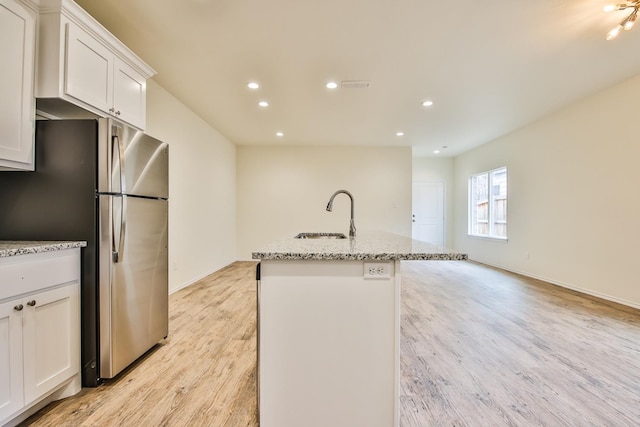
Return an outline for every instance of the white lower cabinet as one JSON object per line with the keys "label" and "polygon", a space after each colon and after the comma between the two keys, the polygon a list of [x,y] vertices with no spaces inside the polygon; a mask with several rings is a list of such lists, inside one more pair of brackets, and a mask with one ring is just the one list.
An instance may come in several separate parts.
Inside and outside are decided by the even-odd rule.
{"label": "white lower cabinet", "polygon": [[[0,292],[0,425],[11,422],[32,407],[63,388],[57,399],[80,391],[80,320],[79,287],[80,267],[79,248],[54,253],[26,255],[0,259],[0,282],[3,286]],[[26,290],[12,298],[7,292],[15,293],[16,289]]]}
{"label": "white lower cabinet", "polygon": [[79,296],[78,283],[36,294],[24,299],[23,329],[24,387],[25,403],[29,403],[50,391],[77,372],[79,367],[78,337],[79,333]]}
{"label": "white lower cabinet", "polygon": [[23,384],[22,317],[22,313],[19,309],[22,300],[16,300],[3,303],[0,303],[0,421],[19,410],[24,406]]}

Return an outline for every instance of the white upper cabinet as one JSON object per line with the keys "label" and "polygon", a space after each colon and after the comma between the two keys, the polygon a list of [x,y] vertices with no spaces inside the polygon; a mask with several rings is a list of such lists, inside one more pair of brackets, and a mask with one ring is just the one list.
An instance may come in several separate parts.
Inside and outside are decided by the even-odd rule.
{"label": "white upper cabinet", "polygon": [[40,10],[40,27],[38,57],[38,71],[36,81],[36,96],[39,100],[38,108],[46,111],[51,106],[57,105],[50,99],[62,99],[100,116],[111,116],[128,123],[140,129],[144,129],[146,120],[146,81],[156,73],[152,69],[75,3],[70,0],[56,0],[45,3]]}
{"label": "white upper cabinet", "polygon": [[112,52],[92,36],[73,24],[67,24],[66,55],[66,75],[64,79],[64,93],[89,104],[104,112],[109,112],[113,105],[113,73],[114,57]]}
{"label": "white upper cabinet", "polygon": [[2,63],[0,67],[0,170],[33,170],[33,156],[34,116],[35,108],[33,92],[34,80],[34,67],[36,28],[36,12],[15,0],[0,0],[0,56]]}
{"label": "white upper cabinet", "polygon": [[114,111],[111,112],[124,121],[133,124],[146,122],[146,79],[132,67],[115,57],[114,67],[113,96]]}

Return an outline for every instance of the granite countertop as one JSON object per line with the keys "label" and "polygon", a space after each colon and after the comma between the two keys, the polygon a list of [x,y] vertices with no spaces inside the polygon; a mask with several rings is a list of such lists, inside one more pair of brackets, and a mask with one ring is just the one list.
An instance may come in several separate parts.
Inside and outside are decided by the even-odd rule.
{"label": "granite countertop", "polygon": [[76,248],[86,247],[86,242],[82,241],[0,241],[0,258],[28,254],[47,252]]}
{"label": "granite countertop", "polygon": [[468,259],[468,255],[399,235],[383,232],[359,232],[354,239],[295,239],[293,236],[273,242],[252,253],[252,259],[275,260],[464,260]]}

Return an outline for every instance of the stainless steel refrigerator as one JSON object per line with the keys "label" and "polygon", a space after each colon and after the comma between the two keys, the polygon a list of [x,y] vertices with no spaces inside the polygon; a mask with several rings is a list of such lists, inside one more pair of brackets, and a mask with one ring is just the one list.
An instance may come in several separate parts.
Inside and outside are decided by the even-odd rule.
{"label": "stainless steel refrigerator", "polygon": [[112,378],[161,340],[168,335],[168,145],[134,129],[108,119],[91,120],[39,120],[36,125],[35,172],[0,172],[0,240],[85,240],[89,244],[82,251],[81,316],[83,386],[96,386],[105,378]]}

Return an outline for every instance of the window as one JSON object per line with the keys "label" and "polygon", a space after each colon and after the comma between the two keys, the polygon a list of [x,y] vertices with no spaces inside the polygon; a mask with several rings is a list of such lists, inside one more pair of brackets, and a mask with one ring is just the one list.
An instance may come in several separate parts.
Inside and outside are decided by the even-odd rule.
{"label": "window", "polygon": [[501,168],[481,173],[471,176],[469,183],[469,234],[471,235],[503,239],[507,239],[507,167]]}

